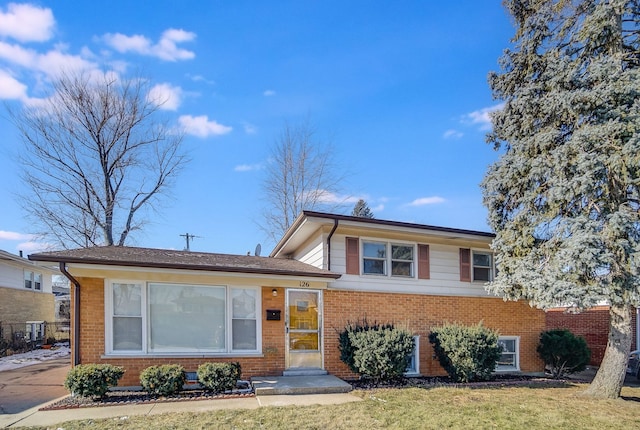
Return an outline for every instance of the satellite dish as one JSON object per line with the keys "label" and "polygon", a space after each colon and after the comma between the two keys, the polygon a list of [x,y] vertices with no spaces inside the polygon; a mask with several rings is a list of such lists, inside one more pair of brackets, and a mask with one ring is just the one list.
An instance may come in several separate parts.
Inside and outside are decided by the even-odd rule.
{"label": "satellite dish", "polygon": [[256,246],[254,253],[255,256],[259,257],[261,253],[261,245],[259,242]]}

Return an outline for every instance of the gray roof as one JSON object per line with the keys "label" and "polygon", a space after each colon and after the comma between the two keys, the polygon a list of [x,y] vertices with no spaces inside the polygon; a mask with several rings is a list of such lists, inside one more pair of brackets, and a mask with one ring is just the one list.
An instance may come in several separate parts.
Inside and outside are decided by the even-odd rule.
{"label": "gray roof", "polygon": [[29,260],[52,262],[152,268],[160,268],[257,274],[314,277],[336,279],[341,275],[326,270],[320,269],[302,262],[289,259],[212,253],[118,246],[105,246],[29,254]]}

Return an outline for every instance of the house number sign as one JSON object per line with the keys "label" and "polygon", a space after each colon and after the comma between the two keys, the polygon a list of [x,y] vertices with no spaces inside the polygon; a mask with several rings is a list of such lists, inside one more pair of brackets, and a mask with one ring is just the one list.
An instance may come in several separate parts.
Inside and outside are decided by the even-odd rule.
{"label": "house number sign", "polygon": [[300,281],[299,286],[302,288],[309,288],[310,286],[309,282],[307,281]]}

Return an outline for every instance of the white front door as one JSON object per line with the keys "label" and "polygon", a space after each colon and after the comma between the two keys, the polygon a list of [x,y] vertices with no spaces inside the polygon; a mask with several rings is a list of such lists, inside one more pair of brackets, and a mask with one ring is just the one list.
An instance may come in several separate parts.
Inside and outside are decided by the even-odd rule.
{"label": "white front door", "polygon": [[286,363],[286,368],[323,368],[322,349],[322,292],[318,290],[295,290],[289,289],[286,296],[287,300],[286,307],[286,342],[287,346]]}

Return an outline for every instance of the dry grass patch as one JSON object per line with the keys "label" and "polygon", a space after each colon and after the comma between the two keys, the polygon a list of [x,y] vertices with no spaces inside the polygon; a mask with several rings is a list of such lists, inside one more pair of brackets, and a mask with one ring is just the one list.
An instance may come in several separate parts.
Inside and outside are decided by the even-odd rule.
{"label": "dry grass patch", "polygon": [[445,388],[424,389],[416,388],[367,390],[354,391],[354,395],[360,396],[364,401],[338,405],[298,407],[265,407],[252,410],[226,410],[203,413],[185,413],[103,420],[70,422],[51,428],[69,430],[90,428],[95,429],[211,429],[351,429],[355,428],[374,429],[484,429],[488,428],[511,429],[534,428],[563,429],[640,429],[640,388],[623,388],[623,395],[627,400],[594,400],[577,395],[587,387],[583,385],[572,385],[560,388],[510,387],[473,389],[469,388]]}

